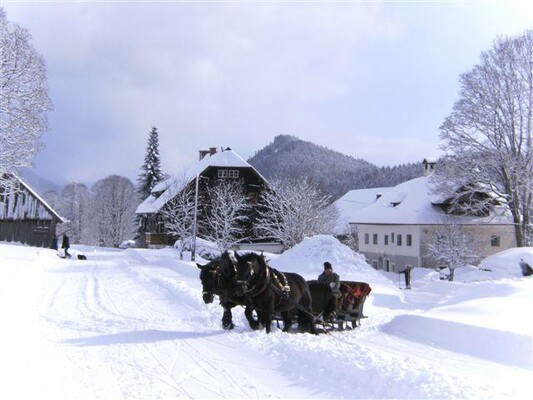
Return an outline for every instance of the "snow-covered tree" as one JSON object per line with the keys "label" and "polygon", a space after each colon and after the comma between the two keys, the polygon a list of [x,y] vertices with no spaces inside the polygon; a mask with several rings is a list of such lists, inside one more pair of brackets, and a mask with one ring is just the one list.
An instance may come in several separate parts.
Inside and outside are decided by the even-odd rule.
{"label": "snow-covered tree", "polygon": [[359,251],[359,241],[358,230],[357,226],[350,226],[348,232],[345,233],[341,235],[336,236],[339,241],[355,251]]}
{"label": "snow-covered tree", "polygon": [[452,223],[445,223],[435,231],[433,237],[427,244],[427,251],[429,256],[433,258],[436,262],[444,265],[449,268],[450,273],[448,279],[453,282],[456,268],[464,265],[478,261],[478,256],[477,251],[479,244],[472,233],[467,230],[467,227]]}
{"label": "snow-covered tree", "polygon": [[[161,170],[161,163],[159,151],[159,141],[157,127],[153,127],[149,133],[149,135],[144,160],[135,190],[138,197],[139,201],[143,201],[150,196],[152,190],[157,184],[163,180],[163,174]],[[140,215],[135,214],[134,219],[134,223],[136,227],[136,231],[135,238],[137,239],[143,234],[140,222]]]}
{"label": "snow-covered tree", "polygon": [[159,151],[159,145],[158,132],[156,127],[153,126],[149,134],[143,165],[141,167],[141,172],[138,178],[138,183],[136,188],[136,192],[142,200],[148,197],[155,186],[158,183],[164,178],[161,169],[161,163]]}
{"label": "snow-covered tree", "polygon": [[128,178],[115,175],[111,175],[95,183],[91,189],[93,196],[93,204],[91,217],[92,233],[97,244],[101,246],[107,246],[118,247],[125,240],[130,239],[134,231],[133,220],[136,204],[134,186]]}
{"label": "snow-covered tree", "polygon": [[82,183],[78,183],[74,182],[67,185],[62,192],[62,207],[61,211],[63,216],[69,221],[69,234],[70,240],[74,243],[81,243],[88,239],[88,235],[90,208],[91,203],[90,198],[89,191],[86,185]]}
{"label": "snow-covered tree", "polygon": [[4,10],[0,6],[0,182],[17,173],[18,167],[29,166],[36,155],[42,147],[41,136],[47,129],[47,112],[52,109],[52,104],[48,94],[45,65],[43,58],[34,48],[31,42],[31,36],[27,30],[8,21]]}
{"label": "snow-covered tree", "polygon": [[481,54],[481,63],[460,78],[461,88],[459,100],[455,103],[452,113],[445,120],[441,128],[442,147],[448,154],[445,160],[447,167],[438,169],[436,178],[440,191],[459,200],[453,205],[459,209],[465,206],[476,213],[472,203],[464,200],[470,197],[479,200],[477,194],[483,191],[490,195],[478,203],[481,212],[497,200],[507,206],[514,222],[516,243],[518,247],[532,245],[533,235],[532,217],[533,209],[533,149],[532,144],[533,116],[533,31],[529,30],[516,38],[502,38],[496,41],[492,49]]}
{"label": "snow-covered tree", "polygon": [[248,197],[245,192],[242,182],[225,179],[219,179],[215,185],[211,186],[206,189],[206,201],[203,207],[203,217],[200,223],[202,224],[201,228],[203,235],[206,239],[216,243],[221,252],[228,250],[231,246],[245,239],[246,227],[245,225],[249,218],[250,203]]}
{"label": "snow-covered tree", "polygon": [[302,241],[305,237],[332,231],[338,216],[334,207],[329,207],[330,197],[323,194],[316,184],[304,179],[291,178],[282,180],[276,179],[270,182],[270,188],[262,193],[261,205],[258,209],[258,220],[255,228],[265,237],[279,241],[287,249],[292,247]]}
{"label": "snow-covered tree", "polygon": [[[176,178],[175,182],[171,184],[169,189],[171,192],[172,200],[169,201],[161,211],[163,222],[167,234],[177,237],[180,241],[180,259],[183,259],[184,240],[192,235],[192,228],[194,216],[195,198],[195,192],[191,185],[187,185],[187,182],[184,178],[180,179]],[[174,187],[178,189],[173,194],[172,191]]]}

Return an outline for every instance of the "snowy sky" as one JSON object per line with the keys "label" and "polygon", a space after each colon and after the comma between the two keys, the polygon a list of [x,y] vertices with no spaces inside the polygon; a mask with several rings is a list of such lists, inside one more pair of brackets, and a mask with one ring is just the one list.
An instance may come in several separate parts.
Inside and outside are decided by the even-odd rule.
{"label": "snowy sky", "polygon": [[274,135],[287,134],[384,166],[416,161],[438,154],[438,129],[458,98],[458,77],[478,63],[480,52],[489,49],[497,35],[516,35],[533,26],[533,6],[520,1],[468,2],[234,2],[63,2],[17,2],[2,0],[8,19],[31,30],[35,46],[47,62],[49,85],[55,109],[50,115],[50,130],[44,137],[46,148],[36,160],[37,172],[50,179],[93,181],[114,173],[136,179],[140,170],[151,125],[159,128],[162,165],[165,172],[174,172],[196,160],[199,148],[229,146],[246,159],[273,140]]}

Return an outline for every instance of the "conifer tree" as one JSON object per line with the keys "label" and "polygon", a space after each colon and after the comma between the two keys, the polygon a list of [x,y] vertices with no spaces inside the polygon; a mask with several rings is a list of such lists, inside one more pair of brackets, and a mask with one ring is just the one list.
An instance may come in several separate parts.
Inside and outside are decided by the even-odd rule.
{"label": "conifer tree", "polygon": [[149,135],[144,163],[141,167],[142,171],[138,179],[138,184],[136,190],[136,192],[142,200],[148,197],[155,186],[158,183],[162,180],[163,176],[160,165],[159,142],[157,128],[153,126],[149,134]]}
{"label": "conifer tree", "polygon": [[[163,180],[163,174],[161,170],[160,162],[159,145],[158,132],[156,127],[152,127],[148,139],[146,153],[139,177],[137,186],[135,190],[140,200],[143,201],[149,196],[156,184]],[[135,218],[136,234],[134,239],[138,239],[142,233],[142,227],[140,223],[140,216],[136,213]]]}

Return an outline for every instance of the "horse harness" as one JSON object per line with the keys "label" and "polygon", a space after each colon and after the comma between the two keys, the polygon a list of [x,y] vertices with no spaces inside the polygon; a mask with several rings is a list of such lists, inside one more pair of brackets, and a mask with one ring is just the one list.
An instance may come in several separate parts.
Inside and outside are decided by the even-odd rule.
{"label": "horse harness", "polygon": [[[250,297],[254,297],[260,294],[264,291],[269,287],[272,287],[283,293],[287,298],[290,292],[290,286],[286,277],[285,274],[270,267],[266,265],[265,272],[265,276],[264,280],[259,278],[258,284],[246,291],[246,295]],[[237,283],[243,285],[241,284],[246,284],[249,282],[238,280]],[[249,267],[252,268],[251,262],[249,262]],[[253,269],[251,269],[251,273],[253,276]]]}

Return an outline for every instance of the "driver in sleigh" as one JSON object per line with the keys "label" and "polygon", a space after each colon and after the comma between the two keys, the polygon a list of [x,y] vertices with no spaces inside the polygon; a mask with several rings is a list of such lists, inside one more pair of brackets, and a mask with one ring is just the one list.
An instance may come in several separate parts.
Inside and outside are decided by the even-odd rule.
{"label": "driver in sleigh", "polygon": [[331,263],[326,261],[324,264],[324,270],[318,277],[318,283],[325,283],[329,285],[333,294],[335,303],[335,310],[337,310],[339,305],[339,300],[341,297],[340,284],[340,280],[339,275],[334,272]]}

